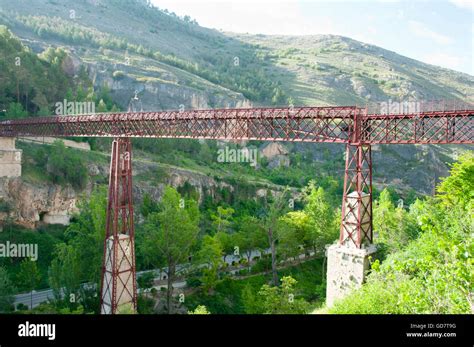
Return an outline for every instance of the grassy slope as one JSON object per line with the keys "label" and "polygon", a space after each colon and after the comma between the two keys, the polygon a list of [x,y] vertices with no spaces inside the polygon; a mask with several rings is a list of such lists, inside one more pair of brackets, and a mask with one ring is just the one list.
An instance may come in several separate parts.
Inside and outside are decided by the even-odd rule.
{"label": "grassy slope", "polygon": [[[32,2],[24,0],[12,2],[1,0],[3,10],[27,16],[55,16],[82,26],[94,28],[99,31],[165,54],[172,54],[186,61],[212,69],[217,64],[216,59],[229,63],[230,71],[234,57],[239,57],[243,66],[250,61],[250,55],[258,55],[259,70],[265,71],[267,77],[281,81],[287,94],[293,97],[295,104],[309,105],[328,104],[366,104],[365,98],[369,93],[371,100],[385,101],[413,96],[424,99],[442,98],[457,99],[474,102],[474,78],[469,75],[430,65],[401,56],[393,52],[347,38],[331,35],[303,36],[299,37],[252,35],[225,33],[191,24],[158,11],[146,9],[137,5],[125,4],[117,5],[118,1],[99,2],[96,7],[85,1],[64,0],[60,2],[44,0]],[[146,60],[147,69],[140,65],[140,58],[136,57],[140,71],[130,73],[136,77],[144,74],[156,79],[156,70],[167,71],[181,79],[190,78],[168,65]],[[116,57],[106,57],[93,51],[85,54],[85,59],[121,62],[124,52],[119,50]],[[193,85],[199,88],[210,88],[209,82],[196,78]],[[23,31],[23,35],[38,39],[34,33]],[[69,19],[71,9],[75,11],[76,19]],[[45,36],[40,41],[55,41]],[[360,93],[362,86],[366,91]]]}
{"label": "grassy slope", "polygon": [[427,64],[401,56],[393,52],[344,37],[329,35],[301,36],[300,37],[233,34],[229,33],[232,37],[257,46],[272,66],[285,67],[286,73],[281,76],[286,90],[291,90],[290,95],[300,104],[318,104],[323,103],[352,104],[356,103],[364,105],[367,101],[352,90],[351,84],[359,83],[371,92],[371,100],[385,101],[389,98],[396,100],[412,96],[427,100],[444,98],[449,99],[457,99],[474,102],[474,78],[469,75]]}

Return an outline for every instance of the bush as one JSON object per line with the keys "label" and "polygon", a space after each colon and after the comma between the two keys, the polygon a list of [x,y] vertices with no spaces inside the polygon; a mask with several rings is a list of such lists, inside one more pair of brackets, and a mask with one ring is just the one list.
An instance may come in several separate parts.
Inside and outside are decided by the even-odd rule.
{"label": "bush", "polygon": [[17,304],[16,309],[19,311],[27,311],[29,309],[28,306],[22,303],[18,303],[20,304]]}
{"label": "bush", "polygon": [[197,288],[201,286],[202,285],[202,281],[201,281],[199,276],[194,276],[186,279],[187,286],[191,288]]}
{"label": "bush", "polygon": [[84,189],[87,182],[87,168],[85,163],[81,156],[74,150],[66,148],[63,142],[58,140],[53,143],[47,165],[47,170],[53,183],[60,184],[71,184],[76,189]]}
{"label": "bush", "polygon": [[435,198],[415,202],[410,208],[410,212],[422,230],[418,237],[410,241],[406,247],[389,255],[380,266],[377,260],[372,267],[372,273],[368,275],[367,282],[358,290],[335,304],[331,309],[331,313],[370,314],[416,314],[420,313],[451,314],[470,313],[472,300],[470,294],[474,277],[474,263],[471,252],[474,248],[472,209],[473,205],[472,190],[464,191],[471,183],[474,170],[474,157],[466,155],[451,169],[451,175],[438,186],[439,195]]}
{"label": "bush", "polygon": [[251,269],[251,273],[260,273],[269,270],[271,267],[271,258],[267,257],[265,258],[263,258],[257,261],[255,265],[253,265]]}
{"label": "bush", "polygon": [[154,273],[151,271],[143,274],[137,278],[137,283],[139,288],[142,289],[148,289],[153,287],[154,281]]}
{"label": "bush", "polygon": [[152,314],[154,313],[154,309],[155,301],[151,298],[149,298],[143,295],[139,295],[137,298],[137,310],[139,314]]}

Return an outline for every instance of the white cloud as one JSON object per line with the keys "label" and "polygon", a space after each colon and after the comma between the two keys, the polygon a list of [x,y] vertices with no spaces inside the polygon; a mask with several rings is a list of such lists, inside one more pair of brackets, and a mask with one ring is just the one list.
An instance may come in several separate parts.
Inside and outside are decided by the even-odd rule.
{"label": "white cloud", "polygon": [[177,0],[154,0],[153,3],[160,8],[175,11],[179,15],[188,14],[197,20],[200,25],[212,28],[239,33],[264,34],[273,35],[338,34],[338,28],[331,19],[325,18],[316,20],[306,15],[298,4],[299,0],[238,0],[229,1],[219,0],[201,1]]}
{"label": "white cloud", "polygon": [[430,64],[444,67],[459,71],[461,70],[464,62],[462,58],[458,56],[454,56],[446,53],[439,52],[425,55],[423,61]]}
{"label": "white cloud", "polygon": [[408,24],[410,31],[415,35],[422,38],[430,39],[434,41],[439,44],[446,45],[452,43],[452,39],[449,37],[431,30],[422,23],[417,21],[411,20]]}
{"label": "white cloud", "polygon": [[474,1],[472,0],[450,0],[450,4],[451,3],[457,7],[461,8],[462,9],[467,9],[473,11],[474,11]]}

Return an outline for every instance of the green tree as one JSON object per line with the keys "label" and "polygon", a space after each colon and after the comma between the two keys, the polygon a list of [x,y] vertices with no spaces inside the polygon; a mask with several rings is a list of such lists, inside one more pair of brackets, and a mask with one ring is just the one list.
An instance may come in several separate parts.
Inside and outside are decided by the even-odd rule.
{"label": "green tree", "polygon": [[316,253],[322,251],[325,245],[331,243],[337,238],[339,230],[339,214],[335,213],[323,188],[315,186],[314,182],[310,182],[304,191],[305,208],[301,211],[291,211],[279,219],[282,224],[280,228],[280,243],[279,247],[282,253],[289,257],[299,255],[301,245],[306,249],[311,249]]}
{"label": "green tree", "polygon": [[13,284],[10,279],[7,271],[4,267],[0,267],[0,312],[8,312],[12,311],[13,307],[14,299],[13,295],[17,290]]}
{"label": "green tree", "polygon": [[243,289],[241,293],[241,297],[244,308],[246,314],[260,314],[264,313],[263,310],[262,306],[259,300],[260,298],[254,293],[253,288],[250,284],[247,284]]}
{"label": "green tree", "polygon": [[267,199],[265,203],[265,210],[261,220],[265,231],[267,235],[268,244],[271,251],[272,279],[274,287],[278,285],[277,262],[277,249],[276,245],[278,240],[278,228],[279,218],[285,213],[288,206],[288,202],[289,190],[285,189],[279,196],[274,198],[271,200]]}
{"label": "green tree", "polygon": [[281,217],[277,224],[277,230],[278,240],[277,251],[280,258],[285,261],[289,258],[297,258],[301,252],[300,246],[303,244],[302,240],[299,234],[297,233],[295,228],[291,228]]}
{"label": "green tree", "polygon": [[166,266],[167,280],[167,307],[168,313],[173,313],[172,302],[173,288],[172,284],[176,276],[176,268],[178,264],[186,263],[191,253],[192,248],[195,244],[199,230],[199,212],[197,204],[194,200],[190,200],[184,201],[178,192],[173,188],[168,186],[165,189],[162,199],[160,212],[150,214],[146,219],[144,228],[146,232],[144,252],[149,258],[157,258],[159,262],[163,261]]}
{"label": "green tree", "polygon": [[87,182],[87,168],[82,156],[81,156],[74,150],[65,147],[64,142],[60,140],[56,140],[51,147],[51,152],[48,158],[47,169],[53,183],[62,184],[70,183],[75,188],[80,190],[84,188]]}
{"label": "green tree", "polygon": [[[280,229],[280,234],[283,239],[290,239],[286,242],[290,244],[281,247],[287,248],[291,246],[296,247],[300,245],[305,245],[307,248],[310,244],[312,247],[314,240],[308,236],[312,235],[315,228],[314,222],[313,221],[309,214],[304,211],[291,211],[286,214],[280,218],[282,225]],[[312,243],[306,241],[313,241]]]}
{"label": "green tree", "polygon": [[275,105],[282,105],[287,99],[285,94],[280,87],[276,87],[273,91],[272,102]]}
{"label": "green tree", "polygon": [[76,87],[76,83],[83,83],[83,78],[73,79],[68,76],[64,68],[71,67],[65,63],[67,56],[64,50],[51,48],[38,56],[32,51],[23,45],[20,40],[11,34],[7,27],[0,25],[0,55],[2,59],[0,63],[1,76],[0,95],[0,104],[8,110],[7,118],[19,118],[44,114],[47,107],[58,100],[63,100],[67,89]]}
{"label": "green tree", "polygon": [[[101,273],[101,266],[103,258],[103,245],[105,234],[107,198],[105,186],[94,190],[89,197],[82,199],[78,205],[80,212],[72,217],[72,221],[65,232],[66,242],[56,246],[55,257],[51,263],[49,271],[49,283],[55,294],[56,299],[59,305],[63,304],[72,309],[76,309],[79,301],[87,312],[99,312],[99,296]],[[95,289],[88,289],[78,285],[84,281],[95,284]],[[61,294],[61,288],[65,288],[63,301]]]}
{"label": "green tree", "polygon": [[233,254],[235,246],[236,246],[236,236],[235,234],[231,234],[224,231],[220,231],[215,234],[215,238],[217,239],[221,246],[223,254],[223,258],[224,262],[225,262],[228,255]]}
{"label": "green tree", "polygon": [[265,285],[263,285],[258,294],[261,299],[263,311],[266,314],[304,314],[308,312],[309,308],[309,304],[304,299],[296,298],[295,288],[297,281],[290,276],[283,276],[281,287]]}
{"label": "green tree", "polygon": [[218,272],[223,263],[222,255],[223,251],[222,247],[218,239],[209,235],[205,235],[202,241],[201,247],[197,254],[197,260],[199,264],[203,264],[206,266],[202,270],[203,274],[201,278],[201,281],[203,285],[203,289],[209,293],[213,289],[217,283],[218,279]]}
{"label": "green tree", "polygon": [[377,235],[376,239],[377,243],[381,244],[389,253],[403,249],[407,245],[409,241],[415,239],[418,233],[418,228],[416,225],[416,221],[409,217],[408,213],[402,206],[396,207],[393,203],[389,191],[385,188],[379,196],[379,200],[375,202],[373,212],[373,219],[374,231]]}
{"label": "green tree", "polygon": [[458,161],[451,166],[451,175],[443,179],[437,188],[438,196],[444,205],[448,207],[454,205],[458,205],[464,208],[474,201],[474,152],[469,151],[464,153],[460,156]]}
{"label": "green tree", "polygon": [[148,271],[150,272],[145,272],[145,273],[137,277],[137,283],[139,288],[143,290],[147,290],[153,287],[155,275],[153,271]]}
{"label": "green tree", "polygon": [[158,204],[154,201],[149,193],[146,193],[143,198],[142,204],[140,207],[140,211],[142,215],[142,216],[146,218],[150,213],[158,212]]}
{"label": "green tree", "polygon": [[211,214],[211,218],[213,226],[216,232],[228,232],[231,224],[232,224],[232,217],[234,213],[235,212],[233,208],[229,207],[230,208],[225,208],[219,205],[215,214]]}
{"label": "green tree", "polygon": [[61,302],[71,309],[76,309],[80,291],[80,286],[82,278],[80,271],[81,264],[81,260],[73,246],[62,243],[58,245],[55,253],[56,257],[52,262],[49,271],[49,281],[57,303],[61,306]]}
{"label": "green tree", "polygon": [[107,112],[107,106],[103,99],[100,99],[100,100],[97,107],[97,112],[101,113],[106,112]]}
{"label": "green tree", "polygon": [[105,186],[93,190],[89,197],[85,197],[80,201],[78,205],[80,212],[75,215],[65,233],[69,244],[73,247],[80,260],[81,258],[79,270],[80,276],[83,280],[98,284],[100,283],[101,275],[101,266],[104,254],[103,249],[106,227],[107,193]]}
{"label": "green tree", "polygon": [[[368,313],[372,314],[383,313],[397,314],[432,313],[442,314],[447,313],[455,314],[472,312],[472,283],[474,283],[474,239],[472,235],[474,228],[474,220],[473,216],[474,204],[472,199],[466,199],[467,192],[463,188],[472,184],[473,176],[465,173],[474,171],[474,163],[468,155],[461,157],[458,163],[453,166],[449,178],[444,179],[438,187],[439,195],[434,198],[428,198],[423,201],[416,201],[410,208],[409,217],[416,221],[421,231],[418,237],[410,241],[402,250],[393,252],[381,263],[375,262],[365,284],[358,290],[335,304],[330,313]],[[452,184],[452,189],[447,188]]]}
{"label": "green tree", "polygon": [[24,118],[28,116],[28,113],[20,103],[10,103],[7,109],[6,116],[7,119],[15,119]]}
{"label": "green tree", "polygon": [[307,193],[305,197],[306,204],[304,211],[311,219],[312,227],[303,229],[305,230],[304,242],[316,252],[327,244],[332,243],[338,236],[338,231],[339,223],[335,222],[336,219],[334,211],[331,207],[330,202],[323,188],[321,187],[316,187],[314,183],[310,182],[308,186]]}
{"label": "green tree", "polygon": [[20,268],[17,277],[18,282],[21,288],[25,290],[30,292],[30,309],[34,308],[33,307],[33,291],[40,282],[41,281],[41,277],[36,261],[29,259],[24,259],[20,264]]}
{"label": "green tree", "polygon": [[249,264],[251,260],[252,251],[258,250],[262,250],[267,247],[266,235],[265,231],[262,226],[259,220],[252,216],[244,216],[239,222],[239,230],[237,234],[235,234],[236,243],[239,248],[239,252],[246,254],[247,260]]}

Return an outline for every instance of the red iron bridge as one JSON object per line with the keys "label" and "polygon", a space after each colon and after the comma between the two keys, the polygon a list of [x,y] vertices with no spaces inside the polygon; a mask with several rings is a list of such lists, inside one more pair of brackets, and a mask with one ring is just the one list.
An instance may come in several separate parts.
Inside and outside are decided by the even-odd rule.
{"label": "red iron bridge", "polygon": [[372,169],[371,146],[377,144],[474,144],[474,106],[447,107],[445,102],[442,108],[427,104],[415,113],[385,114],[369,112],[367,107],[347,106],[222,109],[148,112],[109,113],[89,115],[40,117],[0,121],[0,137],[52,136],[57,137],[113,137],[108,196],[108,206],[101,289],[101,311],[105,314],[117,313],[128,306],[130,310],[136,311],[136,279],[134,245],[134,230],[132,197],[131,150],[130,138],[175,138],[229,140],[248,140],[329,143],[346,144],[346,158],[340,237],[339,243],[361,249],[373,242],[372,223]]}

